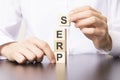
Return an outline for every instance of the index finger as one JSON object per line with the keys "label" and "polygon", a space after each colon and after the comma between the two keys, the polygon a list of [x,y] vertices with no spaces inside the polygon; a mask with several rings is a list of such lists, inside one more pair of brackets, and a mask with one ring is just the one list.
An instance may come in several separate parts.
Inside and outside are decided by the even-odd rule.
{"label": "index finger", "polygon": [[[97,11],[91,7],[89,6],[85,6],[83,7],[79,7],[74,9],[69,12],[69,15],[72,15],[77,13],[80,12],[88,10],[91,10],[97,12],[99,11]],[[99,12],[99,13],[100,13],[101,12]]]}
{"label": "index finger", "polygon": [[51,63],[55,63],[55,59],[54,52],[53,52],[48,44],[49,43],[47,43],[44,41],[37,38],[33,38],[31,41],[39,48],[44,52],[50,61]]}

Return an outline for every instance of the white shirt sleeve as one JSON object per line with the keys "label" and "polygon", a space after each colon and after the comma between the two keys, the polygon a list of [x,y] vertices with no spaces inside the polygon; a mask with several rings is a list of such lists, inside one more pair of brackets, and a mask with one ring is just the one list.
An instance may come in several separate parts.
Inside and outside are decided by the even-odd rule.
{"label": "white shirt sleeve", "polygon": [[109,33],[112,39],[112,50],[110,52],[111,55],[116,56],[120,56],[120,0],[108,0],[109,5],[108,3],[108,5],[110,9],[108,15],[109,13],[109,23],[108,27],[109,29]]}
{"label": "white shirt sleeve", "polygon": [[100,11],[101,12],[103,12],[101,13],[107,17],[108,30],[112,40],[112,49],[110,51],[98,50],[99,49],[96,50],[98,53],[109,54],[113,56],[120,56],[120,0],[98,0],[98,2],[96,4],[96,9]]}
{"label": "white shirt sleeve", "polygon": [[110,52],[111,55],[116,56],[120,56],[120,32],[115,31],[111,31],[109,32],[112,39],[112,50]]}
{"label": "white shirt sleeve", "polygon": [[5,43],[12,42],[10,41],[15,41],[18,35],[18,33],[19,31],[22,18],[22,17],[19,5],[18,0],[0,0],[0,45],[4,44]]}

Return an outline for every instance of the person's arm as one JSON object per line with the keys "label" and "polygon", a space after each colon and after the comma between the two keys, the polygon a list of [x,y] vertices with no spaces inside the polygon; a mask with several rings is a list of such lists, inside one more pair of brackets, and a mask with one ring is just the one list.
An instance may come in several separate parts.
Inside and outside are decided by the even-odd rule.
{"label": "person's arm", "polygon": [[107,51],[111,50],[112,46],[112,41],[110,36],[108,32],[108,29],[107,20],[105,16],[103,16],[103,14],[93,8],[89,6],[83,6],[85,7],[80,7],[73,10],[69,13],[70,19],[70,21],[75,23],[75,27],[80,29],[83,33],[88,39],[92,40],[93,43],[97,49]]}
{"label": "person's arm", "polygon": [[[81,30],[86,36],[87,37],[92,40],[94,44],[98,50],[98,51],[102,53],[102,52],[105,53],[110,53],[110,55],[116,56],[120,56],[120,17],[119,19],[120,13],[120,0],[106,0],[105,7],[104,5],[102,9],[104,13],[105,10],[107,12],[107,16],[106,17],[104,16],[100,13],[94,9],[90,7],[88,7],[78,8],[70,12],[71,21],[74,22],[76,27],[81,29]],[[98,4],[100,4],[97,6],[100,8],[102,8],[98,6],[101,6],[100,2],[103,3],[101,0],[100,1]],[[107,18],[107,19],[104,18],[108,17]]]}
{"label": "person's arm", "polygon": [[55,59],[54,54],[50,47],[46,42],[35,37],[31,37],[27,39],[23,39],[22,41],[16,41],[16,40],[20,26],[21,21],[22,17],[21,11],[19,10],[21,10],[19,6],[19,2],[16,2],[20,0],[18,0],[1,0],[4,2],[0,2],[1,3],[2,3],[1,7],[0,8],[2,14],[0,16],[0,51],[1,55],[7,57],[7,59],[11,61],[15,61],[19,63],[25,63],[26,61],[35,62],[33,61],[41,62],[45,54],[47,56],[51,63],[55,63]]}
{"label": "person's arm", "polygon": [[19,6],[17,2],[19,0],[14,1],[14,2],[11,0],[0,0],[0,48],[3,44],[11,42],[16,41],[16,37],[17,38],[21,23],[22,15],[21,15]]}
{"label": "person's arm", "polygon": [[120,0],[109,0],[108,3],[108,9],[109,7],[108,11],[109,19],[108,18],[109,29],[109,33],[111,37],[112,41],[112,48],[110,52],[110,55],[115,56],[120,56],[120,16],[119,18],[120,14]]}

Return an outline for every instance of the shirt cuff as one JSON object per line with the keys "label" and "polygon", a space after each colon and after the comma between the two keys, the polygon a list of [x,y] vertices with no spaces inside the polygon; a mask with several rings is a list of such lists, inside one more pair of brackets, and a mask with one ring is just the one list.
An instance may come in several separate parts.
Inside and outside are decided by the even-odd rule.
{"label": "shirt cuff", "polygon": [[110,52],[110,55],[115,56],[120,56],[120,32],[116,31],[109,31],[110,37],[111,35],[112,43],[112,48]]}
{"label": "shirt cuff", "polygon": [[10,38],[5,36],[1,36],[0,38],[1,40],[0,41],[0,45],[2,45],[6,43],[16,41]]}
{"label": "shirt cuff", "polygon": [[102,54],[110,54],[110,51],[106,51],[101,49],[100,51],[100,49],[96,49],[96,52]]}
{"label": "shirt cuff", "polygon": [[8,59],[6,57],[2,56],[0,56],[0,60]]}

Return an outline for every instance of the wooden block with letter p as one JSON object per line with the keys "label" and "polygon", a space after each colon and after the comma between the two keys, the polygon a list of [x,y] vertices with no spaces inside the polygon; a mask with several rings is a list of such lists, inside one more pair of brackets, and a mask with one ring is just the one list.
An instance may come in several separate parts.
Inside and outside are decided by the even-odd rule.
{"label": "wooden block with letter p", "polygon": [[58,19],[60,19],[58,21],[60,22],[58,22],[59,26],[66,27],[70,26],[69,17],[68,15],[64,14],[65,15],[60,15]]}
{"label": "wooden block with letter p", "polygon": [[67,49],[66,46],[67,48],[66,44],[67,46],[66,41],[67,37],[66,39],[67,35],[66,37],[66,29],[64,28],[57,28],[54,33],[54,49],[56,61],[56,63],[66,63],[66,55],[67,51],[66,51]]}
{"label": "wooden block with letter p", "polygon": [[66,52],[55,52],[56,63],[66,63],[67,59],[67,55]]}

